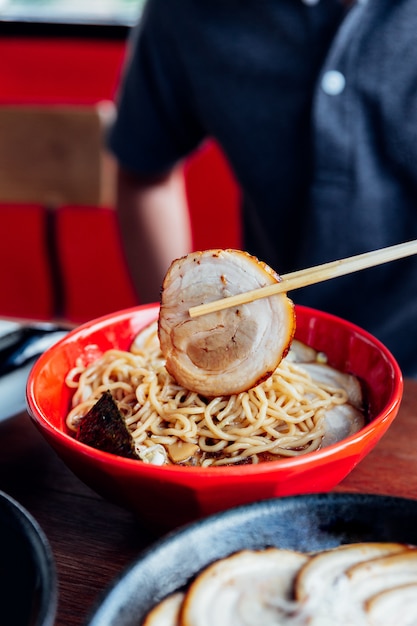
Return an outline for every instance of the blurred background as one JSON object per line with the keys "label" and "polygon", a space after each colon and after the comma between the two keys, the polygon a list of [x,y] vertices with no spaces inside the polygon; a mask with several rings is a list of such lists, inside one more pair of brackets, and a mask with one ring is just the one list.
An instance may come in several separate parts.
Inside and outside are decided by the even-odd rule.
{"label": "blurred background", "polygon": [[[129,279],[119,238],[114,207],[114,163],[105,148],[106,128],[111,121],[130,31],[141,15],[145,0],[0,0],[0,317],[40,320],[58,320],[79,323],[138,303]],[[196,250],[214,247],[240,247],[239,191],[224,157],[215,142],[207,141],[183,166]],[[209,224],[201,218],[208,212],[211,217]]]}
{"label": "blurred background", "polygon": [[35,22],[43,22],[48,21],[78,23],[111,24],[133,25],[138,18],[145,0],[87,0],[31,0],[0,0],[0,15],[3,20],[21,20]]}

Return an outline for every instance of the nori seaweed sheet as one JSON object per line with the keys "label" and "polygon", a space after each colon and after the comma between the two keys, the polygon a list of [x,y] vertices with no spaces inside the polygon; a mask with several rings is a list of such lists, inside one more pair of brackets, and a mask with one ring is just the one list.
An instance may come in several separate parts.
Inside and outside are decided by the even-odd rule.
{"label": "nori seaweed sheet", "polygon": [[124,420],[110,392],[106,391],[96,403],[88,412],[81,421],[76,436],[77,440],[90,446],[103,451],[129,458],[137,459],[139,458],[134,448],[134,442],[127,428]]}

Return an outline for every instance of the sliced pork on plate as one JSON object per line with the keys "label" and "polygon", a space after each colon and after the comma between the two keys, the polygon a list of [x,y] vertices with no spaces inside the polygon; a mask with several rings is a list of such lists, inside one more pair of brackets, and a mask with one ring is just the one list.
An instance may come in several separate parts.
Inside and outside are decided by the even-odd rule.
{"label": "sliced pork on plate", "polygon": [[184,600],[180,622],[181,626],[256,626],[282,623],[280,619],[285,619],[285,613],[292,600],[293,581],[296,573],[307,560],[309,556],[294,551],[271,548],[261,551],[242,551],[215,563],[203,571],[191,585]]}
{"label": "sliced pork on plate", "polygon": [[372,626],[415,626],[417,623],[417,583],[407,583],[383,591],[371,597],[366,603],[366,608],[369,624]]}
{"label": "sliced pork on plate", "polygon": [[176,592],[168,596],[152,609],[141,626],[178,626],[180,610],[184,597],[184,593],[180,592]]}
{"label": "sliced pork on plate", "polygon": [[302,608],[302,612],[311,625],[318,626],[326,624],[344,625],[351,623],[357,626],[368,623],[363,606],[363,602],[359,600],[346,576],[349,571],[354,570],[356,566],[373,562],[389,555],[402,553],[407,550],[407,546],[399,543],[370,543],[349,544],[321,552],[313,556],[300,570],[296,578],[294,589],[295,598]]}
{"label": "sliced pork on plate", "polygon": [[150,612],[143,626],[415,626],[417,622],[417,548],[400,543],[365,542],[343,545],[316,553],[303,553],[286,549],[243,550],[215,562],[196,575],[187,588],[169,596]]}

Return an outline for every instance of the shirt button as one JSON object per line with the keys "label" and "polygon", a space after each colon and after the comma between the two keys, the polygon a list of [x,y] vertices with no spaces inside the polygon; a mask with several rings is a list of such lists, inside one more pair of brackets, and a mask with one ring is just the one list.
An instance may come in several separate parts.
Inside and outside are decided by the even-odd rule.
{"label": "shirt button", "polygon": [[336,95],[340,94],[344,90],[346,82],[344,75],[340,71],[332,70],[328,71],[323,75],[321,84],[323,91],[329,95]]}

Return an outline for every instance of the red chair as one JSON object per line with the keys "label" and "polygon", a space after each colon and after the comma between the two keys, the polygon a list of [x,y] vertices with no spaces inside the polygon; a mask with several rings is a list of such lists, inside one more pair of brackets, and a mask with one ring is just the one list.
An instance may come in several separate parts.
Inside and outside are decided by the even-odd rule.
{"label": "red chair", "polygon": [[[67,318],[66,304],[67,294],[66,280],[68,272],[62,265],[62,256],[58,249],[61,242],[56,238],[56,219],[63,205],[73,204],[97,207],[110,203],[113,186],[108,184],[108,174],[111,170],[110,157],[106,158],[103,148],[103,106],[41,106],[19,105],[15,106],[0,106],[0,202],[4,205],[1,213],[3,270],[0,276],[1,314],[25,317]],[[76,256],[83,228],[80,223],[78,232],[72,243],[74,256]],[[87,308],[84,318],[90,316]]]}
{"label": "red chair", "polygon": [[[27,317],[61,317],[78,322],[136,302],[124,262],[112,207],[114,203],[114,174],[112,162],[103,150],[102,101],[114,99],[125,54],[125,42],[95,39],[14,37],[0,41],[0,163],[0,231],[6,241],[0,247],[0,314]],[[225,159],[217,146],[210,141],[184,164],[184,173],[193,231],[194,248],[225,247],[241,247],[239,204],[239,192]],[[107,277],[112,286],[110,290],[98,289],[100,277]],[[13,164],[18,168],[13,175],[9,166]]]}
{"label": "red chair", "polygon": [[54,294],[52,286],[52,276],[48,250],[48,219],[47,212],[43,206],[32,204],[0,204],[0,231],[1,235],[0,252],[0,311],[3,316],[20,318],[29,317],[36,319],[49,319],[54,316]]}
{"label": "red chair", "polygon": [[56,247],[65,289],[65,317],[74,322],[82,322],[116,310],[134,306],[137,302],[125,265],[122,248],[119,238],[115,212],[111,208],[82,206],[63,206],[55,213]]}

